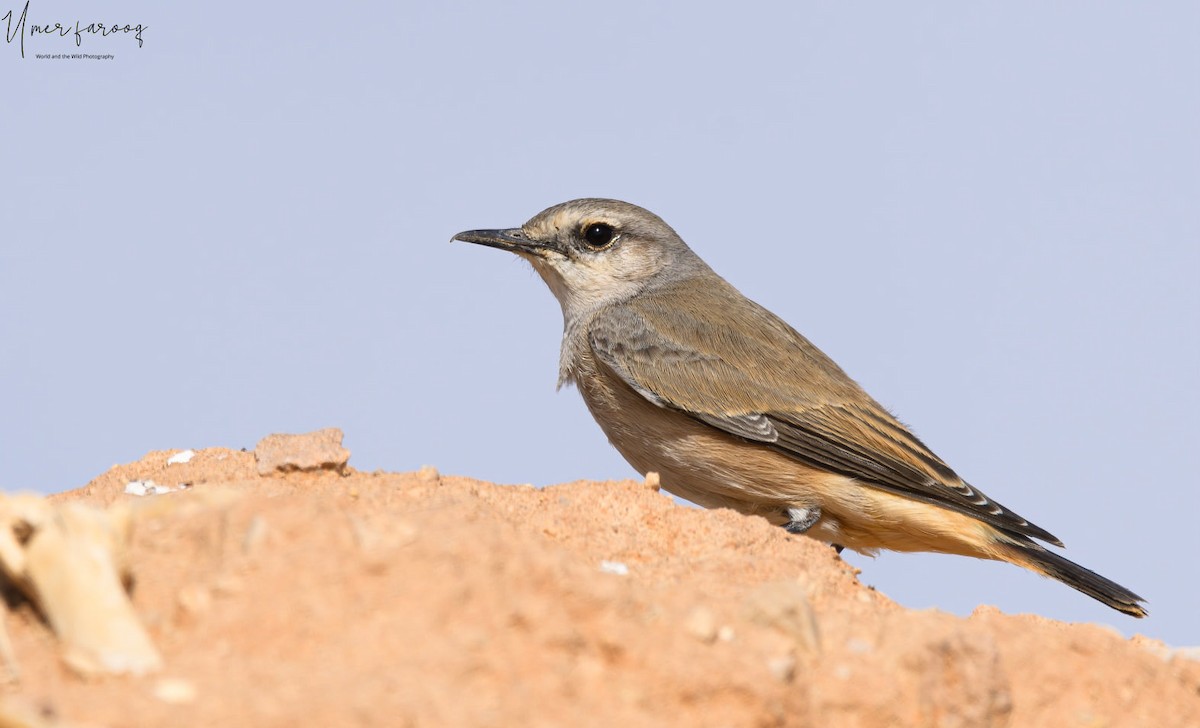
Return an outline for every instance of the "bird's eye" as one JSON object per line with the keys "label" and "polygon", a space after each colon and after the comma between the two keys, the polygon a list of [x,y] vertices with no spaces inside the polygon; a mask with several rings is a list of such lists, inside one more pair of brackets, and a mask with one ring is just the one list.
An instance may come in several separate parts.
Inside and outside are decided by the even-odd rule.
{"label": "bird's eye", "polygon": [[612,242],[614,235],[614,229],[611,225],[604,223],[593,223],[588,225],[583,229],[582,234],[583,239],[588,246],[594,249],[598,250],[607,246]]}

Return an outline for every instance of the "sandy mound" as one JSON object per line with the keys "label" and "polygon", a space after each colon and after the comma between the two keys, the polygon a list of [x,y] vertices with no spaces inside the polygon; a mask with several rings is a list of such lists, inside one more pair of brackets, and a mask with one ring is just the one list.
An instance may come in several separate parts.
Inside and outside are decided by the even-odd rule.
{"label": "sandy mound", "polygon": [[[1200,725],[1200,662],[1144,639],[1125,640],[1107,628],[1001,614],[983,606],[969,620],[931,611],[909,612],[859,582],[831,548],[731,512],[687,510],[641,482],[574,483],[538,490],[443,476],[428,468],[418,473],[362,473],[338,466],[261,475],[253,454],[208,448],[184,464],[166,463],[176,451],[150,453],[139,462],[114,468],[82,489],[50,499],[130,508],[132,525],[125,559],[133,579],[132,604],[162,657],[163,669],[147,675],[84,678],[65,665],[53,634],[29,603],[11,600],[7,624],[20,677],[4,687],[4,711],[31,724],[140,725],[370,725],[1037,726]],[[135,481],[189,489],[138,498],[124,492]]]}

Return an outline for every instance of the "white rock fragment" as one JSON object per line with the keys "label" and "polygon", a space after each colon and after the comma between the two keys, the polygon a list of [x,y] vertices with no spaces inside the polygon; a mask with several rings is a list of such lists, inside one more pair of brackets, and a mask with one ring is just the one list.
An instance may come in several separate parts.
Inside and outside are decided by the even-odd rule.
{"label": "white rock fragment", "polygon": [[129,537],[128,509],[101,511],[78,502],[55,505],[33,496],[0,496],[0,567],[7,581],[38,607],[61,642],[64,662],[80,675],[146,673],[161,667],[161,658],[142,627],[124,589],[120,555]]}
{"label": "white rock fragment", "polygon": [[188,463],[196,454],[194,450],[188,449],[171,456],[167,461],[167,465],[180,464]]}
{"label": "white rock fragment", "polygon": [[176,488],[160,485],[151,480],[139,480],[130,482],[125,486],[124,493],[137,496],[156,495],[165,494],[177,489],[183,490],[185,486],[180,486]]}
{"label": "white rock fragment", "polygon": [[1200,646],[1191,646],[1189,647],[1181,647],[1175,648],[1170,651],[1170,655],[1173,657],[1180,657],[1186,659],[1197,661],[1200,661]]}
{"label": "white rock fragment", "polygon": [[621,562],[602,560],[599,566],[601,572],[617,575],[627,575],[629,572],[628,566]]}

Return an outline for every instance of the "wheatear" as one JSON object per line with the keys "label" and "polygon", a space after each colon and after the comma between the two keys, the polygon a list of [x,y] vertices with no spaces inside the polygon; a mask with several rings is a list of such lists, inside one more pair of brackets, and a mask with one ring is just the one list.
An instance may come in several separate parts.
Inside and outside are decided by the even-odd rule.
{"label": "wheatear", "polygon": [[661,218],[639,207],[615,200],[581,199],[550,207],[519,228],[466,231],[453,238],[512,251],[530,262],[560,302],[564,318],[559,384],[576,383],[591,413],[614,446],[641,473],[658,471],[664,489],[705,507],[724,507],[763,517],[792,531],[869,555],[881,549],[942,552],[1010,562],[1058,580],[1126,614],[1144,616],[1143,599],[1127,589],[1044,548],[1035,539],[1062,546],[1056,537],[1012,512],[967,483],[808,340],[771,312],[749,300],[708,267]]}

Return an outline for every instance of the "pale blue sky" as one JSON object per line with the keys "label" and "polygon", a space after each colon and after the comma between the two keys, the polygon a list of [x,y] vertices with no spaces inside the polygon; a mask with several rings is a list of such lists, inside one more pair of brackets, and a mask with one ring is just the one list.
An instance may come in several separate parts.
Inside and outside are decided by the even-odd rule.
{"label": "pale blue sky", "polygon": [[581,195],[624,198],[661,214],[719,273],[812,338],[973,484],[1065,540],[1069,556],[1147,597],[1152,617],[1136,623],[1062,586],[1006,565],[935,556],[850,557],[868,582],[906,605],[969,613],[978,603],[1076,621],[1099,621],[1180,644],[1198,644],[1197,515],[1200,223],[1200,7],[1193,3],[808,3],[750,4],[298,3],[260,8],[239,3],[31,2],[28,21],[145,23],[143,48],[127,37],[27,40],[27,49],[115,54],[114,61],[20,59],[16,44],[0,44],[4,170],[0,180],[0,382],[0,487],[48,492],[78,487],[114,464],[165,448],[250,447],[266,433],[341,426],[357,468],[407,470],[431,463],[445,472],[510,483],[628,478],[633,472],[607,444],[574,391],[554,392],[561,313],[529,267],[502,252],[446,242],[459,229],[517,225],[546,206]]}

